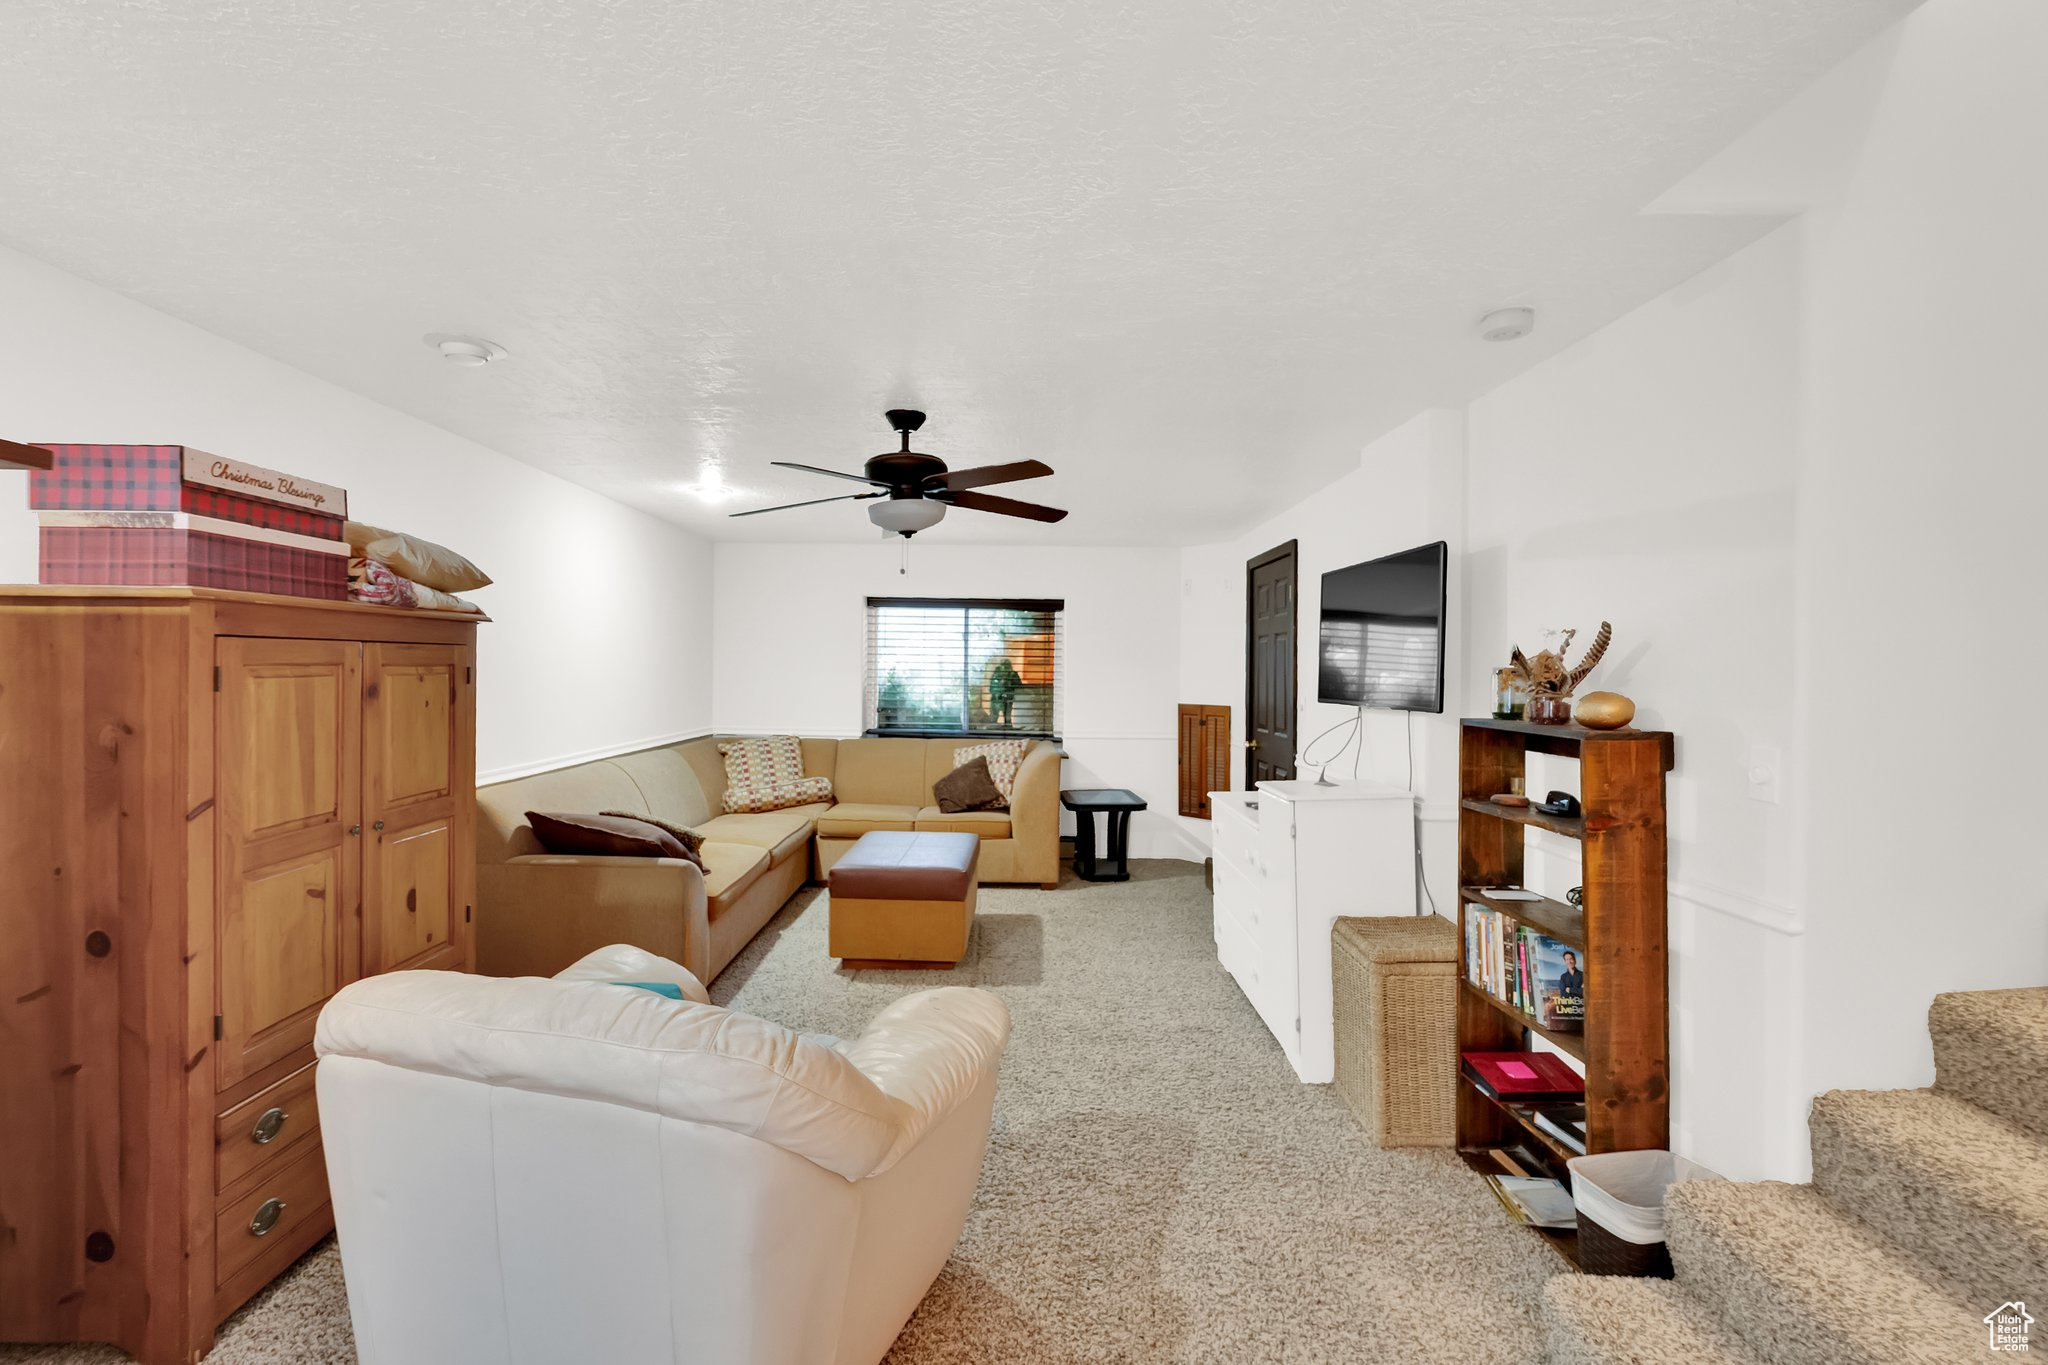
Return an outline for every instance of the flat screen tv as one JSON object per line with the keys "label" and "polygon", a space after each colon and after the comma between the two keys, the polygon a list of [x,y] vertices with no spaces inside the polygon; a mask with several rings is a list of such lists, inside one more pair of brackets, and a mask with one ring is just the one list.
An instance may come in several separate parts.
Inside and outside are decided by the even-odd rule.
{"label": "flat screen tv", "polygon": [[1323,574],[1319,639],[1318,701],[1329,704],[1431,712],[1442,712],[1447,543],[1441,541]]}

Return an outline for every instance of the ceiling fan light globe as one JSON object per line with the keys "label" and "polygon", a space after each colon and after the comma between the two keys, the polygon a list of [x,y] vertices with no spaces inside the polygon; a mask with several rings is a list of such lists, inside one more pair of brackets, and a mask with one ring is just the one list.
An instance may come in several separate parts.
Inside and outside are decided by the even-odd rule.
{"label": "ceiling fan light globe", "polygon": [[870,520],[886,532],[906,536],[931,527],[944,518],[945,504],[921,498],[892,498],[872,505],[868,510]]}

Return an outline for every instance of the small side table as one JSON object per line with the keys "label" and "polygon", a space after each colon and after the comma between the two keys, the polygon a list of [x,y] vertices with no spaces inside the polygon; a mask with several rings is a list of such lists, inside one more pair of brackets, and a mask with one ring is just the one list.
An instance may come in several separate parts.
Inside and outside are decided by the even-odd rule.
{"label": "small side table", "polygon": [[[1074,867],[1077,876],[1089,881],[1116,882],[1128,880],[1128,830],[1131,813],[1148,809],[1145,801],[1127,789],[1074,789],[1060,792],[1062,804],[1077,815]],[[1098,862],[1095,845],[1095,815],[1098,811],[1106,814],[1106,855]]]}

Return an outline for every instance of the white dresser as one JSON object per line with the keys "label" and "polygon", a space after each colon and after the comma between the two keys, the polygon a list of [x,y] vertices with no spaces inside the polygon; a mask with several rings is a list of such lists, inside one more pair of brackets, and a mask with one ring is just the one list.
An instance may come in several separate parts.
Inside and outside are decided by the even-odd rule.
{"label": "white dresser", "polygon": [[1406,789],[1357,780],[1320,788],[1312,781],[1263,781],[1255,792],[1210,792],[1213,847],[1213,917],[1219,959],[1240,985],[1304,1082],[1325,1083],[1334,1078],[1330,937],[1332,923],[1340,916],[1397,916],[1417,913],[1414,798]]}

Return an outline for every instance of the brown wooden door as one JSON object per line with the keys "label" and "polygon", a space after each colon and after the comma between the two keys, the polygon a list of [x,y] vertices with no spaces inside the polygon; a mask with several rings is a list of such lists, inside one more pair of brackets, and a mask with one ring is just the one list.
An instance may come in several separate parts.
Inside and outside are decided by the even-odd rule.
{"label": "brown wooden door", "polygon": [[310,1043],[319,1006],[358,971],[354,910],[359,878],[361,646],[353,642],[222,637],[218,642],[217,778],[219,798],[218,1083],[223,1089]]}
{"label": "brown wooden door", "polygon": [[466,959],[473,870],[470,791],[473,760],[467,649],[456,645],[365,644],[363,971],[367,975],[399,968],[461,967]]}
{"label": "brown wooden door", "polygon": [[1247,790],[1262,780],[1282,780],[1294,778],[1297,700],[1297,543],[1291,541],[1250,561],[1247,568],[1248,634],[1247,725],[1245,780]]}

